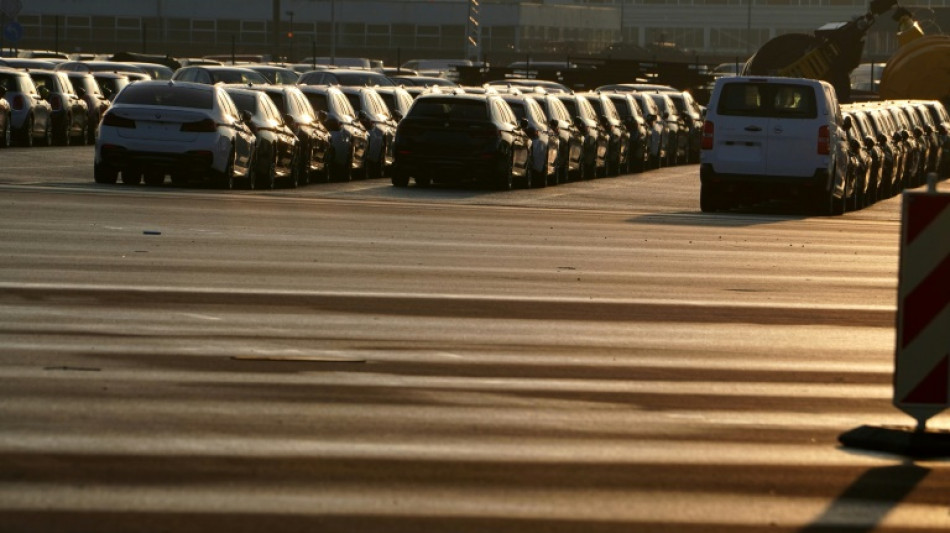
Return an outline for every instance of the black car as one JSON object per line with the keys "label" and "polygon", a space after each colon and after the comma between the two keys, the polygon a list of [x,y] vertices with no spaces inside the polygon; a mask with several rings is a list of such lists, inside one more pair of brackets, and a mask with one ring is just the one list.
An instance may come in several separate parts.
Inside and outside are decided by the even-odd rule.
{"label": "black car", "polygon": [[691,163],[698,163],[700,155],[700,148],[703,124],[703,110],[688,91],[679,91],[675,92],[666,92],[667,96],[672,100],[676,107],[679,115],[683,119],[686,131],[688,151],[687,153],[686,162]]}
{"label": "black car", "polygon": [[474,181],[488,184],[499,190],[510,190],[516,179],[524,180],[528,172],[528,139],[510,107],[497,93],[481,94],[468,94],[460,91],[449,94],[428,94],[419,96],[407,115],[398,126],[395,144],[395,163],[392,178],[393,186],[406,187],[413,178],[418,186],[426,186],[431,183]]}
{"label": "black car", "polygon": [[350,181],[354,174],[358,175],[365,174],[366,153],[369,145],[369,135],[357,119],[357,114],[347,98],[337,86],[299,86],[299,88],[317,114],[319,119],[330,133],[329,181]]}
{"label": "black car", "polygon": [[30,70],[29,74],[41,96],[50,103],[52,110],[51,114],[52,126],[52,137],[54,144],[64,146],[72,143],[79,144],[86,144],[88,137],[89,120],[88,113],[88,104],[77,95],[66,73],[50,70]]}
{"label": "black car", "polygon": [[226,87],[225,90],[234,102],[242,116],[243,121],[247,124],[256,138],[252,156],[252,169],[248,183],[250,188],[262,187],[273,190],[278,179],[285,181],[292,187],[296,187],[300,181],[297,138],[286,124],[280,112],[269,97],[262,92],[242,87]]}
{"label": "black car", "polygon": [[629,166],[629,155],[630,133],[624,125],[622,119],[612,101],[605,94],[593,92],[583,94],[595,109],[608,139],[608,148],[606,164],[606,175],[614,176],[618,175]]}
{"label": "black car", "polygon": [[383,74],[371,70],[349,69],[327,69],[325,70],[315,70],[306,72],[300,75],[297,83],[301,85],[329,85],[352,86],[395,86],[396,84]]}
{"label": "black car", "polygon": [[215,83],[250,85],[264,85],[269,83],[261,73],[248,68],[231,66],[196,65],[183,67],[175,71],[172,80],[193,82],[207,84],[217,84]]}
{"label": "black car", "polygon": [[548,183],[557,184],[558,176],[559,137],[553,130],[550,123],[540,105],[536,100],[515,89],[501,95],[511,108],[529,139],[529,173],[524,183],[526,188],[537,187],[545,187]]}
{"label": "black car", "polygon": [[609,139],[603,128],[595,110],[587,98],[576,94],[558,93],[554,95],[565,105],[573,119],[575,124],[584,137],[583,162],[581,166],[581,179],[590,179],[600,176],[606,175],[606,163]]}
{"label": "black car", "polygon": [[570,113],[561,100],[555,96],[544,91],[533,91],[525,94],[537,101],[548,118],[548,123],[552,130],[559,137],[559,149],[557,179],[557,183],[565,183],[571,178],[577,179],[582,171],[585,137],[577,127]]}
{"label": "black car", "polygon": [[665,121],[669,135],[667,149],[667,164],[671,166],[687,162],[689,141],[686,123],[679,113],[668,92],[659,91],[647,94],[656,104],[660,112],[660,119]]}
{"label": "black car", "polygon": [[345,86],[339,88],[346,97],[357,114],[358,119],[370,136],[366,153],[365,174],[367,178],[383,178],[391,169],[393,158],[393,144],[396,130],[397,122],[381,95],[372,87],[357,87]]}
{"label": "black car", "polygon": [[72,84],[76,94],[86,102],[88,118],[87,141],[90,144],[94,144],[98,134],[98,129],[101,118],[111,105],[110,101],[103,93],[99,85],[92,73],[69,71],[67,76]]}
{"label": "black car", "polygon": [[318,119],[316,113],[304,94],[297,87],[282,85],[254,87],[263,92],[268,95],[283,115],[287,124],[298,138],[300,158],[298,158],[300,183],[304,184],[320,180],[325,181],[329,178],[330,158],[330,132]]}
{"label": "black car", "polygon": [[635,98],[628,92],[606,92],[606,96],[612,101],[629,134],[628,161],[627,172],[643,172],[649,164],[650,154],[649,150],[650,132],[648,124]]}

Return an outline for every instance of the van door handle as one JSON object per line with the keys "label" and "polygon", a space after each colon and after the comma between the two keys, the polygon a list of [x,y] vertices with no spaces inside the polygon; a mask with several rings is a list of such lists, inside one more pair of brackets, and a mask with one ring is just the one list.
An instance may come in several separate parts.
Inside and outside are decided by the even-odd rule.
{"label": "van door handle", "polygon": [[744,129],[747,131],[752,132],[758,132],[762,131],[762,128],[757,126],[748,126]]}

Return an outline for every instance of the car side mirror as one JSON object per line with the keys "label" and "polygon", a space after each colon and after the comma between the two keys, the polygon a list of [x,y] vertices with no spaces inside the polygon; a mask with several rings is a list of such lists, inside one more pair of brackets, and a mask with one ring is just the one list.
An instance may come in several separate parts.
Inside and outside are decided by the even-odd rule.
{"label": "car side mirror", "polygon": [[547,124],[551,129],[556,131],[558,130],[560,126],[560,122],[556,119],[550,119]]}
{"label": "car side mirror", "polygon": [[518,127],[522,129],[523,130],[527,130],[529,123],[527,119],[525,118],[521,118],[518,122]]}
{"label": "car side mirror", "polygon": [[41,87],[38,90],[39,97],[46,101],[50,96],[50,90],[46,87]]}
{"label": "car side mirror", "polygon": [[282,118],[283,118],[285,125],[290,126],[295,124],[296,120],[292,115],[288,113],[289,114],[284,114]]}
{"label": "car side mirror", "polygon": [[861,146],[859,142],[855,139],[850,139],[848,142],[850,150],[853,152],[857,152],[860,151]]}
{"label": "car side mirror", "polygon": [[242,121],[248,124],[252,123],[253,116],[251,112],[247,110],[243,110],[240,114],[240,117]]}
{"label": "car side mirror", "polygon": [[875,145],[875,143],[874,139],[870,136],[865,136],[863,140],[864,144],[865,147],[869,150],[873,149]]}
{"label": "car side mirror", "polygon": [[842,123],[842,127],[845,131],[849,130],[853,127],[853,123],[852,118],[851,116],[845,116]]}

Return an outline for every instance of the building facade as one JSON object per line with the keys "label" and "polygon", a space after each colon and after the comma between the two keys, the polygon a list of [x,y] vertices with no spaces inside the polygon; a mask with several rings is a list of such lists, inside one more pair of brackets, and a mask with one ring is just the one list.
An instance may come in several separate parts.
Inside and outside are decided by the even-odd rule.
{"label": "building facade", "polygon": [[[261,53],[292,60],[305,56],[350,55],[380,58],[390,65],[416,57],[464,57],[500,62],[529,58],[539,60],[610,54],[641,56],[673,47],[686,59],[707,62],[746,58],[767,40],[782,33],[808,33],[829,22],[846,21],[867,11],[866,0],[480,0],[474,5],[471,0],[183,0],[147,0],[131,2],[108,0],[29,0],[15,16],[23,35],[15,44],[18,48],[53,49],[66,52],[108,53],[128,51],[186,56],[233,53]],[[886,58],[896,49],[895,24],[888,14],[881,16],[868,35],[864,54],[872,59]],[[940,33],[939,21],[948,0],[938,0],[925,7],[908,6],[929,32]],[[8,49],[15,43],[0,43]]]}

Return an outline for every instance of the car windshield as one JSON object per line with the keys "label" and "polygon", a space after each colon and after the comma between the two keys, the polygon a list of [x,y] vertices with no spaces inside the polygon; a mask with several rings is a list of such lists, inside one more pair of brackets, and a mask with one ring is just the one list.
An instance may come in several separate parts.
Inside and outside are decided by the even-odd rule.
{"label": "car windshield", "polygon": [[116,104],[152,105],[159,106],[181,107],[199,109],[213,109],[213,91],[195,87],[170,86],[166,84],[154,84],[146,85],[139,83],[129,85],[116,97]]}
{"label": "car windshield", "polygon": [[234,70],[220,70],[211,72],[213,83],[242,84],[268,84],[267,79],[259,73],[254,71]]}
{"label": "car windshield", "polygon": [[484,102],[472,100],[436,99],[418,100],[413,107],[410,114],[414,117],[421,117],[447,119],[472,120],[488,120],[488,110]]}
{"label": "car windshield", "polygon": [[396,86],[390,79],[383,75],[370,72],[364,73],[353,73],[333,72],[341,85],[356,86],[370,86],[374,85],[381,86]]}

